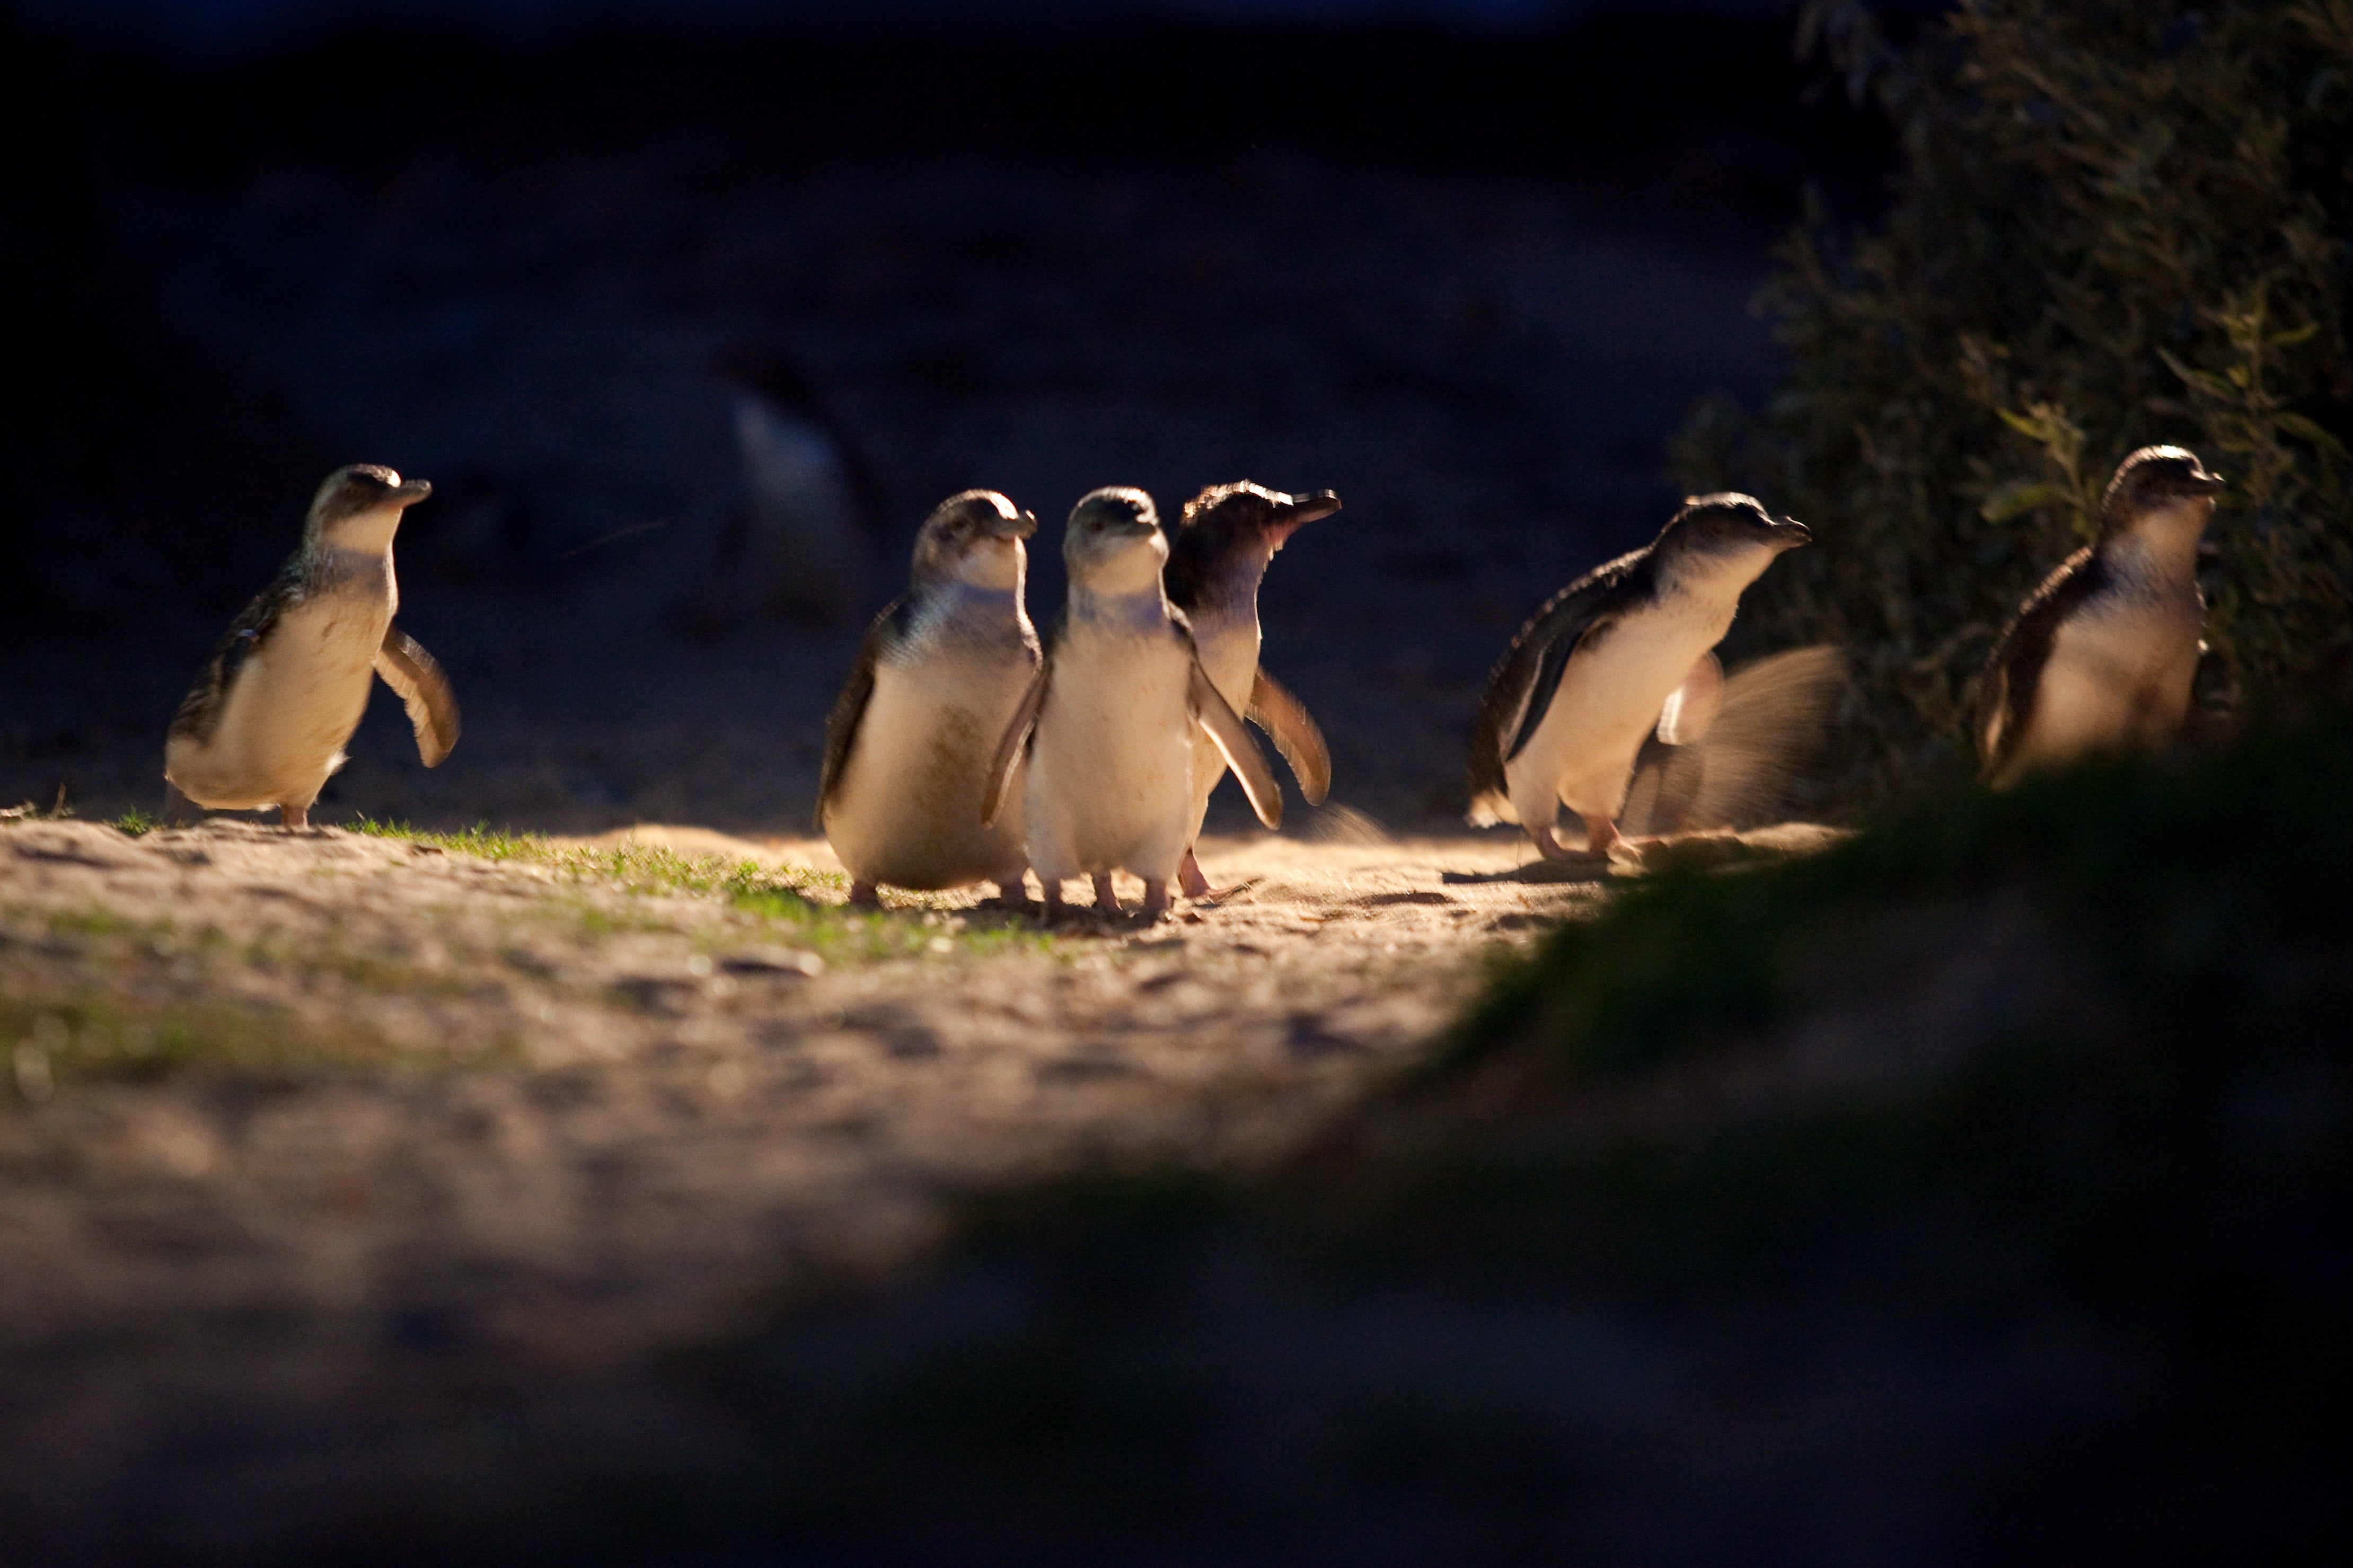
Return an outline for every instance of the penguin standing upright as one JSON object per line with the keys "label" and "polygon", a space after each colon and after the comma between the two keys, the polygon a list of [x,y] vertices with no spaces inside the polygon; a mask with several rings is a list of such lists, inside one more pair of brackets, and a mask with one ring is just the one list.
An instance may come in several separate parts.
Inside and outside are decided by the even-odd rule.
{"label": "penguin standing upright", "polygon": [[715,367],[733,392],[733,423],[748,499],[731,515],[709,569],[689,592],[681,610],[689,627],[708,633],[723,632],[746,620],[768,618],[819,626],[838,625],[858,612],[867,595],[876,543],[886,524],[887,509],[880,483],[851,434],[800,363],[776,347],[740,347],[721,355]]}
{"label": "penguin standing upright", "polygon": [[1146,917],[1161,914],[1193,826],[1194,736],[1206,731],[1235,773],[1262,822],[1277,826],[1282,803],[1271,774],[1240,719],[1202,668],[1187,619],[1166,599],[1162,575],[1168,551],[1151,497],[1137,489],[1107,488],[1084,496],[1069,516],[1063,547],[1070,593],[1059,632],[997,750],[983,820],[997,818],[1025,755],[1025,838],[1030,866],[1040,878],[1049,918],[1060,914],[1064,879],[1092,875],[1098,908],[1118,912],[1112,873],[1124,869],[1145,881]]}
{"label": "penguin standing upright", "polygon": [[2032,595],[1997,639],[1981,679],[1976,734],[1986,780],[1996,788],[2008,788],[2027,773],[2104,752],[2159,747],[2178,734],[2188,716],[2206,612],[2196,574],[2198,547],[2225,483],[2184,447],[2156,446],[2135,451],[2120,465],[2103,496],[2097,540],[2068,558]]}
{"label": "penguin standing upright", "polygon": [[1774,520],[1753,497],[1725,493],[1690,499],[1650,545],[1596,568],[1559,593],[1524,626],[1491,679],[1469,746],[1470,820],[1476,826],[1518,821],[1547,859],[1570,857],[1554,833],[1563,804],[1582,817],[1589,852],[1605,853],[1618,839],[1616,822],[1643,738],[1653,731],[1671,745],[1704,736],[1720,700],[1724,677],[1713,650],[1729,629],[1741,595],[1779,554],[1811,539],[1802,523]]}
{"label": "penguin standing upright", "polygon": [[343,750],[364,713],[373,672],[402,696],[425,765],[438,766],[458,740],[460,718],[448,683],[431,656],[392,624],[399,603],[391,547],[404,511],[430,494],[430,484],[372,464],[340,468],[320,487],[310,510],[301,543],[271,585],[239,616],[169,725],[164,777],[189,800],[210,809],[280,808],[284,826],[301,828],[325,780],[346,761]]}
{"label": "penguin standing upright", "polygon": [[[1243,481],[1206,489],[1185,506],[1165,572],[1167,596],[1191,625],[1200,663],[1229,705],[1265,729],[1290,766],[1310,805],[1320,805],[1329,790],[1330,763],[1323,737],[1303,704],[1260,667],[1261,633],[1257,603],[1259,588],[1271,558],[1301,526],[1341,510],[1340,500],[1329,489],[1294,497]],[[1181,888],[1190,897],[1205,896],[1210,889],[1196,860],[1195,847],[1211,793],[1227,771],[1222,754],[1206,734],[1196,737],[1193,818],[1178,875]]]}
{"label": "penguin standing upright", "polygon": [[992,879],[1008,901],[1024,898],[1022,819],[1018,807],[984,825],[980,814],[995,746],[1041,664],[1039,645],[1025,608],[1026,548],[1036,519],[994,490],[969,490],[949,499],[933,512],[917,535],[909,591],[876,618],[828,722],[818,807],[819,825],[853,878],[852,903],[872,904],[877,884],[938,890]]}

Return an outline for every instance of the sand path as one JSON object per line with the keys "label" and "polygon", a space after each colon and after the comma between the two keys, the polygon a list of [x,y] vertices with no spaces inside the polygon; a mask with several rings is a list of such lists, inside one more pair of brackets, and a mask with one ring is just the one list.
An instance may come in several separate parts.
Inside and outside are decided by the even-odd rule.
{"label": "sand path", "polygon": [[[1486,943],[1589,905],[1596,885],[1449,879],[1508,872],[1521,856],[1508,838],[1395,844],[1215,843],[1204,858],[1212,879],[1240,890],[1159,924],[1081,920],[1041,942],[1034,921],[947,899],[871,921],[776,919],[703,892],[328,830],[299,837],[220,821],[134,839],[97,824],[28,822],[0,829],[0,1018],[16,1093],[0,1101],[0,1333],[14,1349],[164,1321],[186,1310],[388,1317],[430,1309],[525,1353],[641,1343],[797,1256],[887,1256],[920,1236],[938,1197],[965,1184],[1128,1150],[1243,1157],[1288,1144],[1440,1028],[1473,981]],[[698,829],[640,829],[586,844],[638,841],[801,875],[814,900],[839,900],[822,845],[733,840]]]}
{"label": "sand path", "polygon": [[[139,1468],[141,1452],[216,1405],[281,1423],[370,1406],[430,1352],[436,1363],[560,1382],[701,1332],[738,1307],[832,1272],[887,1265],[935,1233],[946,1199],[982,1184],[1145,1152],[1245,1162],[1293,1148],[1444,1027],[1496,943],[1596,906],[1602,881],[1522,879],[1512,837],[1323,845],[1273,837],[1206,844],[1204,868],[1230,895],[1156,924],[1082,919],[1043,937],[1035,921],[946,897],[878,917],[850,915],[821,844],[737,841],[701,829],[639,829],[575,843],[606,861],[494,859],[328,828],[297,836],[227,821],[132,837],[98,824],[18,820],[0,835],[0,1490],[36,1510]],[[759,869],[712,887],[648,848]],[[736,896],[797,882],[820,908]],[[1801,848],[1823,830],[1778,828],[1750,841]]]}

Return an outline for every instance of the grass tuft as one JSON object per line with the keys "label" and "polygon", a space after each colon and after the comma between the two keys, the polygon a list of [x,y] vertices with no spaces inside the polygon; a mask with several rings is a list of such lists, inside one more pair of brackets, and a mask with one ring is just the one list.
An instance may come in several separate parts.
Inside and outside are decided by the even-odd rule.
{"label": "grass tuft", "polygon": [[[687,857],[660,845],[633,843],[601,847],[568,845],[480,824],[457,833],[437,832],[362,817],[350,829],[372,837],[404,840],[491,860],[543,867],[563,879],[644,897],[708,899],[777,930],[776,933],[831,961],[871,962],[953,954],[978,957],[1055,951],[1053,935],[1013,917],[959,910],[942,895],[907,895],[902,908],[881,911],[849,910],[836,900],[849,889],[846,875],[815,868],[783,868],[721,857]],[[644,925],[604,910],[575,910],[581,927],[595,935]]]}

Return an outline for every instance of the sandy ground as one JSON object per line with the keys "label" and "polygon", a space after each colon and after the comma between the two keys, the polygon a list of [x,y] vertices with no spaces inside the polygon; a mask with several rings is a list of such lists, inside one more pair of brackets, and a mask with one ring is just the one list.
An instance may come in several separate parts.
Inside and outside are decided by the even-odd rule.
{"label": "sandy ground", "polygon": [[[701,892],[324,829],[300,836],[219,820],[133,838],[97,824],[32,821],[0,827],[0,988],[14,1092],[0,1103],[0,1330],[12,1375],[5,1446],[21,1455],[66,1419],[98,1449],[138,1440],[142,1366],[216,1333],[266,1362],[342,1362],[413,1331],[459,1332],[523,1358],[610,1357],[684,1330],[801,1255],[834,1265],[891,1256],[923,1237],[936,1199],[962,1185],[1134,1150],[1245,1158],[1289,1145],[1436,1032],[1472,983],[1486,944],[1591,905],[1597,883],[1510,880],[1521,854],[1508,838],[1347,846],[1268,839],[1212,845],[1204,864],[1229,897],[1157,924],[1083,919],[1044,939],[1032,920],[946,899],[886,916],[770,917]],[[821,844],[734,841],[703,829],[614,835],[755,864],[823,904],[841,898]]]}
{"label": "sandy ground", "polygon": [[[648,844],[756,866],[820,906],[793,918],[738,908],[718,893],[327,830],[297,835],[219,820],[133,838],[101,825],[21,820],[0,830],[0,993],[15,1089],[0,1120],[0,1330],[19,1369],[65,1347],[259,1311],[346,1324],[364,1336],[417,1311],[459,1312],[478,1333],[532,1357],[614,1353],[680,1327],[799,1249],[841,1259],[890,1254],[923,1235],[932,1201],[955,1187],[1132,1150],[1243,1159],[1291,1145],[1441,1028],[1496,941],[1592,907],[1599,880],[1527,880],[1512,838],[1321,845],[1275,837],[1209,844],[1204,866],[1229,895],[1155,925],[1087,917],[1046,936],[1034,919],[944,897],[879,918],[849,915],[821,844],[737,841],[703,829],[639,829],[583,845]],[[74,1402],[110,1403],[101,1388],[76,1380]]]}
{"label": "sandy ground", "polygon": [[[934,896],[876,917],[850,913],[823,845],[650,827],[568,842],[589,856],[554,865],[322,829],[297,835],[225,819],[132,837],[101,824],[21,819],[0,826],[0,1030],[10,1076],[0,1115],[0,1511],[69,1529],[107,1509],[105,1494],[233,1405],[261,1422],[359,1426],[419,1352],[527,1380],[589,1374],[708,1331],[752,1299],[889,1265],[934,1236],[948,1200],[984,1184],[1146,1153],[1244,1163],[1295,1148],[1441,1031],[1499,942],[1595,908],[1609,873],[1528,868],[1514,837],[1317,844],[1273,837],[1205,844],[1204,868],[1229,895],[1154,924],[1087,916],[1047,933],[1033,916]],[[695,880],[731,863],[759,889],[802,889],[756,908]],[[1825,830],[1780,827],[1718,849],[1805,848]],[[271,1445],[273,1486],[303,1484]]]}

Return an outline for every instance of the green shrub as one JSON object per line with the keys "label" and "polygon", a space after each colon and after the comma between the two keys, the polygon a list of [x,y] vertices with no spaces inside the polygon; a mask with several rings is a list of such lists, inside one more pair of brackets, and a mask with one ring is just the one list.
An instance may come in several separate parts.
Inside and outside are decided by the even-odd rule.
{"label": "green shrub", "polygon": [[1791,359],[1787,386],[1757,415],[1711,404],[1685,433],[1677,458],[1693,489],[1746,488],[1811,523],[1822,541],[1761,584],[1747,629],[1766,641],[1838,639],[1852,651],[1865,700],[1846,785],[1873,795],[1962,748],[1970,687],[1995,633],[2033,584],[2092,531],[2092,510],[2116,460],[2150,441],[2189,445],[2232,482],[2213,531],[2208,681],[2258,703],[2295,695],[2317,678],[2340,685],[2353,637],[2353,527],[2343,474],[2353,427],[2353,368],[2343,316],[2353,198],[2353,0],[2190,4],[2181,0],[1966,0],[1907,49],[1892,48],[1861,0],[1809,0],[1800,46],[1827,47],[1854,91],[1873,93],[1898,127],[1905,162],[1885,216],[1871,232],[1841,238],[1818,212],[1785,242],[1763,304]]}

